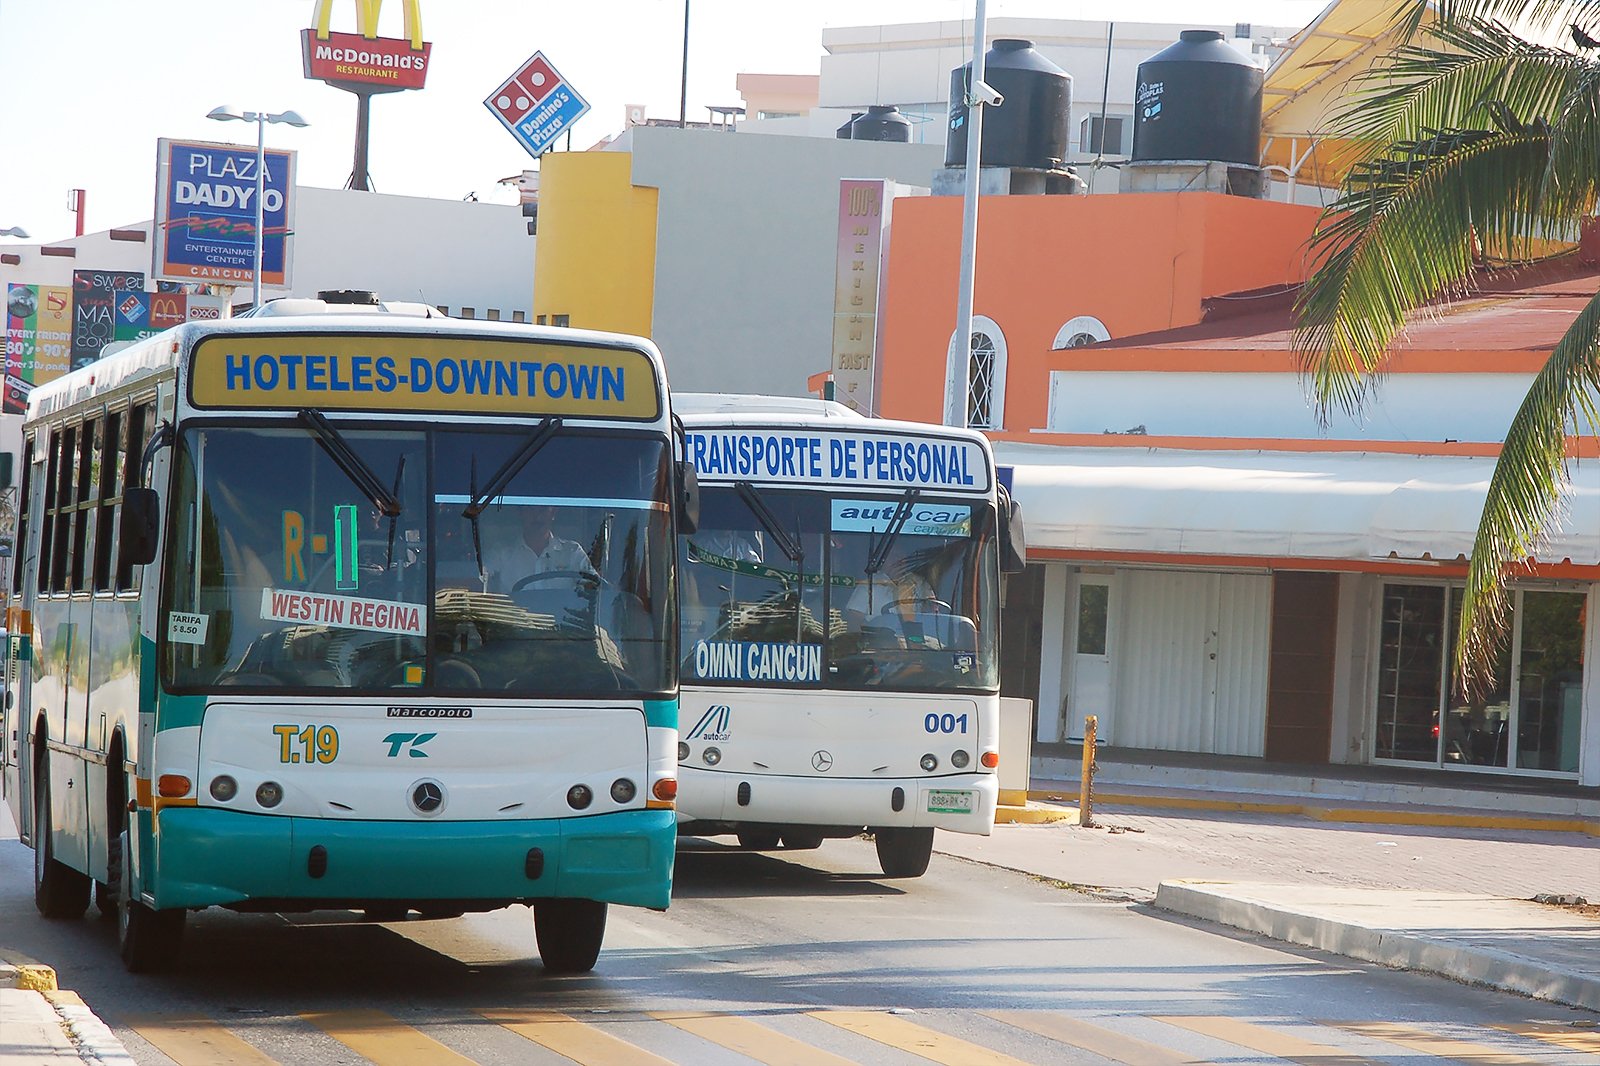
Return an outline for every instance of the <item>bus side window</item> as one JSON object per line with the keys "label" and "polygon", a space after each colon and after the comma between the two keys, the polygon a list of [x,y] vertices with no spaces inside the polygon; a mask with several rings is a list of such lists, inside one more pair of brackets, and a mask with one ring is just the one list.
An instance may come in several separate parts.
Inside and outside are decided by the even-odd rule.
{"label": "bus side window", "polygon": [[71,534],[71,516],[74,497],[73,478],[76,468],[78,427],[68,425],[59,431],[57,437],[56,477],[53,494],[54,534],[49,583],[51,593],[66,592],[70,560]]}
{"label": "bus side window", "polygon": [[[153,420],[154,400],[132,407],[128,413],[127,443],[123,466],[123,486],[141,486],[143,474],[140,468],[141,459]],[[116,591],[137,591],[140,586],[140,567],[119,560],[117,564]]]}
{"label": "bus side window", "polygon": [[50,586],[50,576],[53,559],[53,540],[55,520],[54,507],[54,497],[58,473],[58,460],[60,430],[51,431],[47,444],[47,465],[44,484],[41,488],[41,526],[40,549],[36,581],[38,594],[48,593]]}
{"label": "bus side window", "polygon": [[31,490],[34,449],[35,444],[33,435],[24,439],[22,454],[22,479],[19,491],[17,530],[13,541],[12,578],[12,592],[19,598],[23,592],[24,561],[28,552],[28,529],[31,518]]}
{"label": "bus side window", "polygon": [[86,558],[93,548],[91,534],[95,507],[101,445],[102,424],[98,418],[84,422],[79,432],[79,452],[69,576],[69,590],[74,593],[88,591],[89,585],[86,579]]}
{"label": "bus side window", "polygon": [[92,586],[95,592],[111,591],[112,585],[111,562],[117,535],[117,519],[122,490],[126,448],[123,413],[119,411],[108,414],[105,424],[104,442],[100,457],[98,493],[99,503],[96,513],[96,528],[93,559]]}

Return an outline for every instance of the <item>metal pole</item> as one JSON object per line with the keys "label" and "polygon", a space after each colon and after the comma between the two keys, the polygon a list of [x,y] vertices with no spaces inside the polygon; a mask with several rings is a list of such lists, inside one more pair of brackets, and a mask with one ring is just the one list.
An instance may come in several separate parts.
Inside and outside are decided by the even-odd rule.
{"label": "metal pole", "polygon": [[359,191],[370,191],[369,161],[370,117],[371,94],[364,92],[356,92],[358,103],[355,139],[354,162],[349,188]]}
{"label": "metal pole", "polygon": [[983,81],[985,72],[986,0],[976,0],[972,72],[967,88],[967,130],[966,175],[955,348],[947,372],[945,424],[963,426],[969,425],[969,386],[973,308],[973,299],[983,111],[984,105],[974,94],[974,87]]}
{"label": "metal pole", "polygon": [[1079,801],[1079,826],[1084,827],[1093,827],[1092,802],[1092,790],[1093,778],[1096,772],[1096,748],[1097,716],[1090,715],[1085,717],[1085,725],[1082,758],[1082,770]]}
{"label": "metal pole", "polygon": [[252,309],[261,307],[262,266],[264,238],[263,229],[264,225],[265,159],[264,143],[265,113],[258,112],[253,115],[258,128],[258,138],[256,160],[257,166],[255,217],[254,264],[252,283]]}
{"label": "metal pole", "polygon": [[680,118],[679,123],[680,129],[686,128],[687,96],[687,69],[689,49],[690,11],[690,0],[684,0],[684,22],[681,73],[680,100]]}

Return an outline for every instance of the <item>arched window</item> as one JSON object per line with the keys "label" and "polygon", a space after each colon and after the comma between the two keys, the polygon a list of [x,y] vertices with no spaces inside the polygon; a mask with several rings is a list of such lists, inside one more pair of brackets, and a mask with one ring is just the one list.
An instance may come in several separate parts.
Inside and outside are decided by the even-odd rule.
{"label": "arched window", "polygon": [[1110,333],[1100,320],[1091,316],[1078,316],[1067,321],[1058,332],[1052,344],[1052,350],[1082,347],[1112,339]]}
{"label": "arched window", "polygon": [[[997,323],[988,317],[975,315],[973,319],[969,358],[967,364],[968,399],[966,424],[972,428],[1003,429],[1007,354],[1005,337]],[[958,364],[957,339],[953,332],[947,350],[947,366],[953,370]],[[946,401],[947,422],[953,399],[947,392]]]}

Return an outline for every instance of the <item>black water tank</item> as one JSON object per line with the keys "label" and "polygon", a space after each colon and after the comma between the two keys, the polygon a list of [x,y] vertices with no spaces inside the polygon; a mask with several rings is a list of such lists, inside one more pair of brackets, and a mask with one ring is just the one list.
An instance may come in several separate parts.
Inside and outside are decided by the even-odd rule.
{"label": "black water tank", "polygon": [[863,116],[854,120],[850,127],[850,139],[857,140],[884,141],[906,143],[911,141],[911,122],[894,106],[871,105]]}
{"label": "black water tank", "polygon": [[[1030,40],[997,39],[986,54],[985,82],[1004,97],[1002,106],[988,108],[984,116],[980,164],[1048,170],[1062,168],[1067,155],[1072,77],[1034,49]],[[950,113],[945,163],[946,167],[966,165],[968,108],[964,102],[971,76],[971,63],[952,71],[950,86]]]}
{"label": "black water tank", "polygon": [[854,112],[850,119],[845,122],[840,126],[836,128],[836,139],[851,139],[852,135],[852,130],[854,123],[864,115],[864,112]]}
{"label": "black water tank", "polygon": [[1263,70],[1224,40],[1222,33],[1210,30],[1183,30],[1179,41],[1139,65],[1132,158],[1136,161],[1169,160],[1212,160],[1257,165],[1260,160]]}

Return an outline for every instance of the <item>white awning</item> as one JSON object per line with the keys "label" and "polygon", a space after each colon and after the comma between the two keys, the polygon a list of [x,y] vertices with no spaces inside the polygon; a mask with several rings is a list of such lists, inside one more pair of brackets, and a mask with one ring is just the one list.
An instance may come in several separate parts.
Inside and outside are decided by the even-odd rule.
{"label": "white awning", "polygon": [[[1134,448],[1079,448],[995,442],[996,463],[1014,467],[1014,494],[1023,507],[1029,548],[1159,554],[1367,561],[1392,559],[1450,561],[1470,554],[1494,462],[1493,458],[1326,452],[1208,452]],[[1538,556],[1542,562],[1600,565],[1600,462],[1576,464],[1562,522]]]}

